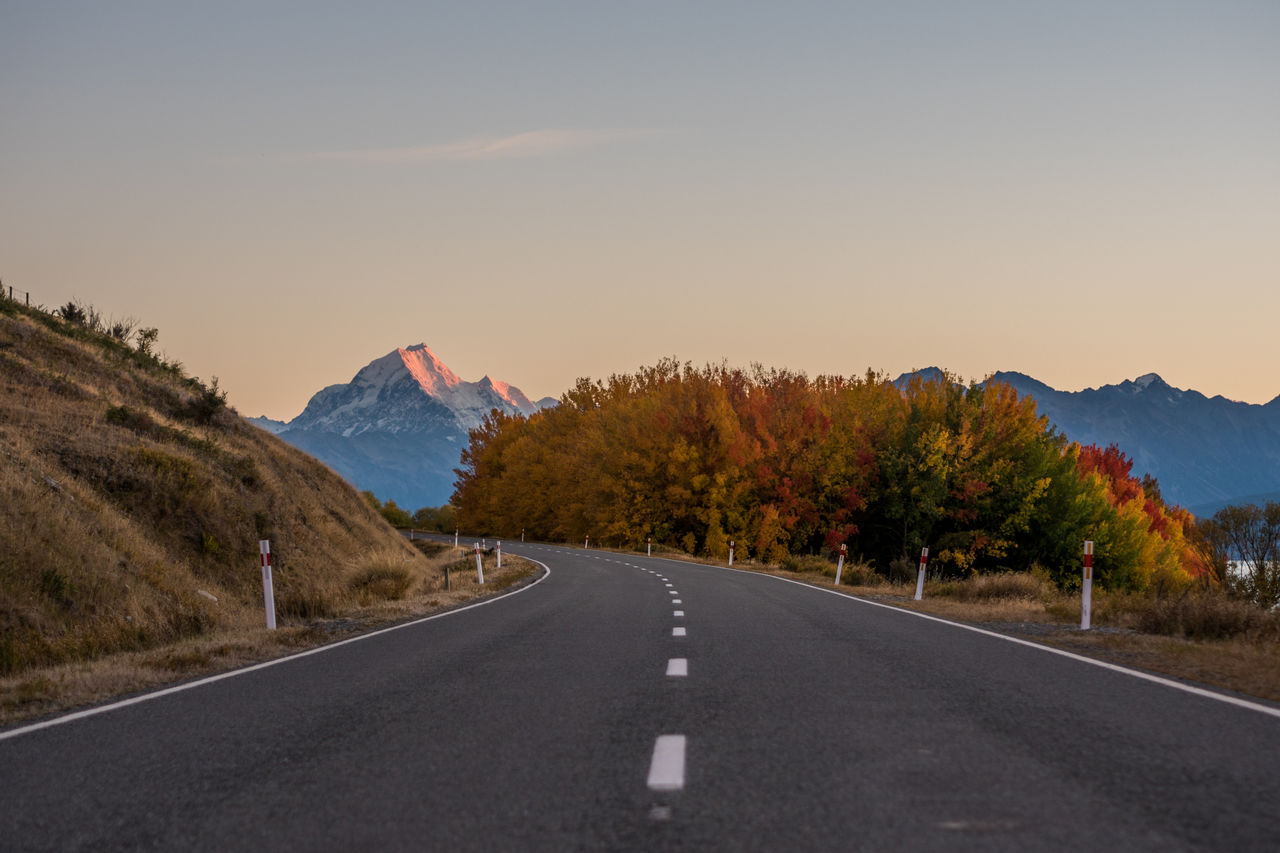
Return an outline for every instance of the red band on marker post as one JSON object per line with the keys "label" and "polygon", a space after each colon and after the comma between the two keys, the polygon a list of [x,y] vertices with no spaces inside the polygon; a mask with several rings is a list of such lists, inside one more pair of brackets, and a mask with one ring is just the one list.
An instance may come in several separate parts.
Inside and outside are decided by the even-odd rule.
{"label": "red band on marker post", "polygon": [[926,570],[928,554],[929,548],[922,548],[914,600],[922,600],[923,588]]}
{"label": "red band on marker post", "polygon": [[1081,605],[1082,609],[1081,630],[1089,630],[1091,626],[1091,599],[1094,544],[1093,540],[1085,540],[1084,545],[1082,596]]}

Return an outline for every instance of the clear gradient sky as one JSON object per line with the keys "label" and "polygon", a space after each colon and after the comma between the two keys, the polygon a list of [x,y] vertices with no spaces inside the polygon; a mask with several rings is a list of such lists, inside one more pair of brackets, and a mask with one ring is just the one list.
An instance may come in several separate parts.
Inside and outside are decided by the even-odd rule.
{"label": "clear gradient sky", "polygon": [[0,2],[0,279],[50,307],[74,298],[160,328],[160,346],[199,377],[219,376],[241,414],[292,418],[314,392],[397,347],[424,341],[466,380],[491,374],[536,397],[559,394],[579,376],[630,370],[665,356],[846,374],[941,365],[970,378],[1016,369],[1067,391],[1157,372],[1172,384],[1260,404],[1280,394],[1280,2],[1090,2],[536,2]]}

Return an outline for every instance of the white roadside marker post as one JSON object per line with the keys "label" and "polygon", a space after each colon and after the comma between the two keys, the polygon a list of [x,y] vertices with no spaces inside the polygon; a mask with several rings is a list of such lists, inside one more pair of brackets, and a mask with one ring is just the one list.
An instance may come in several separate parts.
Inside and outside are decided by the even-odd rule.
{"label": "white roadside marker post", "polygon": [[584,549],[589,549],[589,535],[585,537],[584,542]]}
{"label": "white roadside marker post", "polygon": [[260,540],[259,542],[266,622],[268,629],[275,630],[277,626],[274,600],[271,555],[270,550],[270,540]]}
{"label": "white roadside marker post", "polygon": [[1087,539],[1084,543],[1083,570],[1081,630],[1089,630],[1091,626],[1091,595],[1093,579],[1093,564],[1094,542]]}
{"label": "white roadside marker post", "polygon": [[497,542],[496,555],[496,568],[500,569],[502,566],[502,549],[501,542],[499,539]]}
{"label": "white roadside marker post", "polygon": [[481,544],[477,541],[475,548],[475,555],[477,571],[478,584],[484,584],[482,561]]}
{"label": "white roadside marker post", "polygon": [[921,554],[917,582],[914,600],[922,600],[923,588],[925,577],[929,548],[923,547]]}
{"label": "white roadside marker post", "polygon": [[847,550],[847,544],[841,544],[835,581],[835,585],[840,585],[841,581],[842,569],[845,561]]}
{"label": "white roadside marker post", "polygon": [[729,567],[733,567],[734,557],[734,542],[731,540],[729,543],[729,554],[728,563]]}
{"label": "white roadside marker post", "polygon": [[459,545],[459,533],[458,528],[455,528],[455,541],[454,546],[456,549]]}
{"label": "white roadside marker post", "polygon": [[646,552],[647,556],[651,557],[651,537],[647,537],[646,542]]}
{"label": "white roadside marker post", "polygon": [[525,542],[525,530],[526,529],[522,528],[521,535],[521,543]]}

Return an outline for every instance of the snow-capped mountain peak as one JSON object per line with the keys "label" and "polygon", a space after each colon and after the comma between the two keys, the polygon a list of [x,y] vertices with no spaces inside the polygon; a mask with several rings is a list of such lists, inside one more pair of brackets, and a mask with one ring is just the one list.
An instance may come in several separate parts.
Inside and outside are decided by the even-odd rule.
{"label": "snow-capped mountain peak", "polygon": [[546,397],[535,404],[516,386],[486,377],[475,383],[462,380],[424,343],[396,349],[362,367],[349,382],[331,385],[314,394],[301,414],[286,424],[258,419],[262,427],[277,432],[284,440],[319,457],[354,484],[407,507],[435,506],[448,500],[462,449],[469,442],[469,433],[492,410],[529,415],[556,402]]}
{"label": "snow-capped mountain peak", "polygon": [[396,351],[405,367],[425,393],[435,395],[441,395],[462,384],[462,380],[423,343],[404,348],[400,348]]}
{"label": "snow-capped mountain peak", "polygon": [[348,437],[370,431],[394,433],[419,431],[448,432],[465,440],[468,431],[478,425],[492,409],[530,415],[539,409],[517,387],[485,377],[479,382],[465,382],[423,343],[394,350],[361,368],[349,383],[330,386],[314,395],[303,412],[288,424],[287,428],[338,432]]}
{"label": "snow-capped mountain peak", "polygon": [[519,389],[507,383],[493,380],[486,375],[478,384],[488,387],[501,398],[517,409],[527,414],[539,408]]}

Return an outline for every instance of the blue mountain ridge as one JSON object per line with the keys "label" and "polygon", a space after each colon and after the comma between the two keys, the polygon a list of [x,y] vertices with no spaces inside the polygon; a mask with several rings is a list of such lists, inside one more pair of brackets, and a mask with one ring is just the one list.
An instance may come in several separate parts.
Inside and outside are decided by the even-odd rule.
{"label": "blue mountain ridge", "polygon": [[[1233,401],[1219,395],[1211,398],[1197,391],[1174,388],[1153,372],[1118,384],[1072,392],[1058,390],[1021,372],[996,372],[986,381],[1007,383],[1021,395],[1034,398],[1038,411],[1071,440],[1104,447],[1113,443],[1134,461],[1134,475],[1150,474],[1158,480],[1165,502],[1178,504],[1203,517],[1228,504],[1280,500],[1280,395],[1263,406]],[[934,382],[943,373],[936,367],[914,372]],[[897,379],[899,385],[914,374],[908,373]]]}

